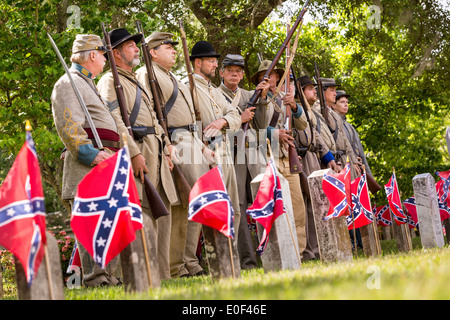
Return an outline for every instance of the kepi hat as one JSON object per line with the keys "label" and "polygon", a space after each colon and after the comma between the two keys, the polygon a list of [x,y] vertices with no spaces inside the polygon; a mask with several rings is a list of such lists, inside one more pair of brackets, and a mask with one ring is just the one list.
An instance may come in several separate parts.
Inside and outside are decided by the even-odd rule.
{"label": "kepi hat", "polygon": [[337,84],[334,78],[320,78],[321,82],[322,80],[322,85],[324,89],[334,86],[335,87],[339,87],[340,85],[341,84]]}
{"label": "kepi hat", "polygon": [[106,51],[106,48],[103,43],[100,37],[96,35],[88,34],[78,34],[75,39],[73,43],[72,49],[72,53],[77,53],[86,51],[97,50]]}
{"label": "kepi hat", "polygon": [[344,97],[349,98],[352,96],[348,94],[343,90],[337,90],[336,93],[336,103],[340,98]]}
{"label": "kepi hat", "polygon": [[245,67],[245,64],[244,59],[241,55],[235,54],[227,54],[223,60],[222,63],[222,68],[224,68],[228,66],[239,66],[243,68]]}
{"label": "kepi hat", "polygon": [[171,39],[175,36],[171,33],[165,32],[153,32],[152,34],[148,36],[145,40],[149,49],[152,49],[158,47],[159,45],[166,44],[170,44],[174,46],[178,44],[180,42],[174,41]]}

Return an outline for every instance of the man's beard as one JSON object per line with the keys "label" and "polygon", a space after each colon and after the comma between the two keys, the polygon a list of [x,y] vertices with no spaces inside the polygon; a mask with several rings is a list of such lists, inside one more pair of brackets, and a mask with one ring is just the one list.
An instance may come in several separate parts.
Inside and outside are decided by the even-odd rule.
{"label": "man's beard", "polygon": [[202,68],[200,71],[210,80],[213,78],[214,78],[215,74],[215,69],[212,70],[208,72],[206,72],[206,70]]}
{"label": "man's beard", "polygon": [[139,56],[134,58],[133,60],[129,60],[121,53],[122,58],[125,64],[126,64],[130,67],[133,68],[139,65],[140,63],[140,58]]}

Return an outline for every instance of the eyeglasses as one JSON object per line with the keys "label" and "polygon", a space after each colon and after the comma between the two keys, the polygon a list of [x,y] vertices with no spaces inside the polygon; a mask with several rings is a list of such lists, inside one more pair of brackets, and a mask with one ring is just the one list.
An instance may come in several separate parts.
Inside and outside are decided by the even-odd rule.
{"label": "eyeglasses", "polygon": [[216,58],[202,58],[202,61],[207,61],[212,64],[216,63],[217,65],[218,63],[218,59]]}

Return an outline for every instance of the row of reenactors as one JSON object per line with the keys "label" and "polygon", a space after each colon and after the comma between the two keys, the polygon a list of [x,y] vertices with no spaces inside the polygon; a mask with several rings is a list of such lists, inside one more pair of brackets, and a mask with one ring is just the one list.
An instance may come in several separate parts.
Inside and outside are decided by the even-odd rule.
{"label": "row of reenactors", "polygon": [[[155,112],[153,99],[146,67],[137,68],[141,61],[139,44],[143,38],[142,34],[131,35],[124,27],[109,32],[112,49],[132,126],[145,128],[145,133],[138,141],[132,138],[122,119],[112,73],[108,70],[95,85],[94,79],[102,73],[107,58],[105,45],[99,36],[80,34],[76,36],[72,49],[70,73],[83,98],[104,147],[101,151],[97,148],[92,131],[67,75],[63,75],[55,85],[51,97],[54,120],[57,131],[65,147],[62,194],[63,199],[73,201],[78,183],[93,167],[123,146],[122,133],[126,133],[136,183],[144,215],[152,216],[144,189],[144,174],[157,189],[171,215],[151,220],[150,226],[156,237],[157,259],[161,279],[201,275],[205,273],[199,261],[198,248],[202,225],[188,220],[188,207],[181,205],[171,171],[175,161],[191,186],[214,165],[221,163],[224,181],[234,209],[235,238],[242,270],[257,267],[255,248],[245,211],[251,203],[250,181],[265,170],[268,157],[267,149],[259,143],[261,137],[253,136],[264,130],[270,141],[278,142],[278,147],[272,146],[279,171],[289,182],[298,243],[303,261],[319,258],[319,254],[309,193],[301,178],[316,170],[331,168],[338,173],[349,159],[354,177],[360,174],[362,164],[369,170],[356,130],[345,120],[349,95],[342,91],[336,91],[338,86],[333,79],[323,78],[324,96],[329,112],[329,120],[323,117],[318,100],[315,83],[307,76],[301,76],[299,80],[306,103],[302,106],[296,99],[294,81],[286,92],[276,89],[285,71],[277,67],[268,77],[263,78],[272,61],[262,60],[258,70],[251,78],[256,90],[261,90],[261,95],[252,107],[246,107],[254,92],[238,87],[244,76],[244,58],[236,53],[224,56],[219,73],[222,80],[219,88],[212,84],[220,56],[208,41],[199,41],[192,48],[189,59],[192,65],[196,94],[192,97],[189,82],[180,80],[171,72],[178,55],[173,33],[155,32],[145,39],[150,53],[170,136],[165,135]],[[84,286],[113,285],[120,284],[120,268],[117,258],[104,269],[99,268],[79,243],[82,263]],[[287,149],[289,145],[296,146],[303,165],[303,174],[290,173]],[[250,128],[245,149],[239,147],[225,132],[238,132],[247,121]],[[292,131],[285,127],[285,113],[288,106],[292,112]],[[257,161],[250,160],[249,150],[252,146],[260,156]],[[197,122],[194,104],[200,112],[201,123]]]}

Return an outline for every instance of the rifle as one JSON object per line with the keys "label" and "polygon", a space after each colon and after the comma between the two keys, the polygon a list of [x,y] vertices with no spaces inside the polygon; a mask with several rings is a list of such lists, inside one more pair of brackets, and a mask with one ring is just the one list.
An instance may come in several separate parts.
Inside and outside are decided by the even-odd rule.
{"label": "rifle", "polygon": [[[115,88],[122,118],[122,119],[130,135],[134,138],[134,135],[131,126],[128,114],[122,85],[121,85],[117,68],[114,57],[112,52],[112,48],[109,36],[105,29],[104,23],[102,21],[101,25],[104,37],[108,57],[111,70],[114,80]],[[169,213],[161,198],[155,188],[151,183],[148,177],[144,173],[144,181],[145,191],[153,217],[155,220],[163,216],[169,215]]]}
{"label": "rifle", "polygon": [[[290,172],[293,174],[302,172],[302,165],[299,159],[299,155],[298,155],[296,147],[289,145],[288,150],[289,160]],[[292,111],[290,106],[286,106],[285,123],[285,129],[291,131],[292,129]],[[290,78],[291,77],[287,76],[285,82],[285,89],[287,94],[290,88]],[[289,41],[286,48],[286,63],[287,65],[290,55],[290,46]],[[287,35],[290,31],[290,25],[288,21],[287,26]]]}
{"label": "rifle", "polygon": [[329,127],[329,111],[327,106],[326,106],[324,94],[323,89],[323,85],[318,68],[316,61],[315,64],[315,74],[317,85],[317,92],[320,104],[321,112],[321,113],[328,125]]}
{"label": "rifle", "polygon": [[[156,76],[155,75],[152,64],[152,59],[139,21],[136,21],[136,24],[138,33],[142,34],[141,46],[142,48],[144,59],[154,103],[154,105],[158,120],[164,131],[167,137],[171,138],[170,137],[166,120],[162,111],[161,103]],[[189,203],[189,195],[191,187],[177,164],[173,162],[174,166],[172,171],[174,177],[174,181],[177,187],[179,193],[181,204],[186,207]]]}
{"label": "rifle", "polygon": [[196,96],[197,98],[196,91],[195,80],[193,74],[192,67],[190,63],[189,57],[189,53],[187,45],[186,36],[184,29],[183,24],[181,19],[179,19],[179,25],[182,43],[184,56],[185,60],[186,69],[188,76],[190,86],[190,90],[194,109],[196,120],[201,122],[201,115],[200,111],[196,102]]}
{"label": "rifle", "polygon": [[[265,74],[263,79],[269,77],[269,76],[275,68],[276,65],[280,59],[284,51],[298,26],[302,20],[305,13],[310,2],[310,0],[307,0],[302,9],[293,26],[289,32],[284,42],[278,51],[276,55],[268,69]],[[255,91],[253,95],[247,103],[247,108],[255,105],[261,94],[262,90],[259,89]],[[245,134],[248,129],[249,124],[248,122],[243,124],[242,128]]]}
{"label": "rifle", "polygon": [[85,115],[89,125],[91,129],[96,143],[99,150],[104,150],[104,148],[95,126],[86,105],[76,85],[62,56],[58,48],[53,39],[49,33],[47,33],[49,39],[53,48],[59,59],[68,77],[79,102]]}
{"label": "rifle", "polygon": [[313,140],[314,142],[314,133],[313,126],[306,107],[306,102],[303,90],[299,84],[293,67],[291,64],[291,71],[293,75],[294,84],[296,89],[296,96],[300,101],[300,103],[304,109],[305,115],[308,123],[310,127],[311,137],[311,144]]}
{"label": "rifle", "polygon": [[[311,140],[310,145],[305,148],[309,150],[311,145],[314,140],[314,131],[313,127],[306,105],[305,96],[304,98],[303,90],[299,84],[296,76],[295,73],[293,66],[291,64],[291,69],[296,90],[296,95],[304,109],[305,115],[310,128],[311,136]],[[304,191],[307,197],[310,197],[310,192],[306,174],[303,170],[300,174],[300,182],[302,190]]]}

